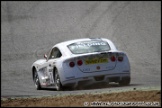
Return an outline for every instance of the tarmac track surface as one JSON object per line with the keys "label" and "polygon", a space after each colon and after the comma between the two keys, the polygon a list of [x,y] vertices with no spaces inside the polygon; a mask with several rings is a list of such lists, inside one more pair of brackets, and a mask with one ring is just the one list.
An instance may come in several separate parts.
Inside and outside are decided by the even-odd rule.
{"label": "tarmac track surface", "polygon": [[[161,18],[161,1],[76,1],[47,1],[49,2],[41,1],[2,1],[1,4],[1,97],[10,96],[39,96],[46,95],[69,94],[93,92],[101,92],[111,90],[146,87],[157,87],[161,88]],[[107,38],[113,41],[119,50],[125,51],[128,54],[131,66],[131,78],[132,78],[130,86],[123,87],[115,86],[108,86],[100,88],[85,89],[83,90],[66,91],[44,90],[37,91],[34,86],[32,79],[31,68],[32,63],[38,59],[43,57],[47,50],[57,43],[60,42],[77,38],[83,38],[86,37],[100,37]]]}

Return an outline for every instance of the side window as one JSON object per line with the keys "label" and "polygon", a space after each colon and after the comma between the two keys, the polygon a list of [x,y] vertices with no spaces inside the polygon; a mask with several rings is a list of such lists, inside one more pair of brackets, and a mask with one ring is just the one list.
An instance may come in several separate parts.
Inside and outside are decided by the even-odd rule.
{"label": "side window", "polygon": [[50,55],[49,59],[60,58],[62,55],[59,49],[57,48],[53,48]]}

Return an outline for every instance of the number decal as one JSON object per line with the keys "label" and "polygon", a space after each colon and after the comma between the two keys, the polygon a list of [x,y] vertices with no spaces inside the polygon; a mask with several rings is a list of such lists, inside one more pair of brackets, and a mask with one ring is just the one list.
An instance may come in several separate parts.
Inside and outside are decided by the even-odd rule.
{"label": "number decal", "polygon": [[52,72],[53,70],[54,69],[49,69],[49,72]]}
{"label": "number decal", "polygon": [[51,83],[54,83],[53,76],[52,72],[50,72],[50,75]]}

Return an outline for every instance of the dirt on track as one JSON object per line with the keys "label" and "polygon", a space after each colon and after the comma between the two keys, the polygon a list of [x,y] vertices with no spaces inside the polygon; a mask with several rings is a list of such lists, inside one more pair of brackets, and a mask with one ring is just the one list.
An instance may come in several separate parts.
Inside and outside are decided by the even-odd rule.
{"label": "dirt on track", "polygon": [[[61,107],[66,106],[71,107],[78,106],[76,107],[84,106],[88,106],[97,105],[100,106],[101,101],[102,103],[102,105],[109,106],[120,106],[120,104],[124,104],[121,102],[126,102],[125,105],[128,106],[132,105],[135,106],[147,106],[160,107],[161,105],[161,90],[154,90],[150,91],[130,91],[117,93],[113,93],[107,94],[108,93],[98,94],[91,94],[75,95],[71,95],[59,97],[52,97],[34,98],[28,98],[24,99],[20,98],[3,100],[1,98],[1,107],[37,107],[35,106],[44,107]],[[105,102],[110,103],[112,104],[111,105],[103,104]],[[111,103],[112,102],[119,102],[117,103]],[[96,102],[96,104],[94,103],[91,102]],[[139,104],[136,103],[139,102]]]}

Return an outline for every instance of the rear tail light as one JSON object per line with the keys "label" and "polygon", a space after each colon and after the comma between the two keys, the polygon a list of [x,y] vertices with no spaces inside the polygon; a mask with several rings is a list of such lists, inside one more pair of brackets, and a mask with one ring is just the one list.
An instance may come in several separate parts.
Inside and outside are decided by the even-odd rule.
{"label": "rear tail light", "polygon": [[78,66],[81,66],[83,64],[82,60],[78,60],[77,62]]}
{"label": "rear tail light", "polygon": [[123,61],[123,57],[121,56],[119,56],[118,59],[118,61],[122,62]]}
{"label": "rear tail light", "polygon": [[122,62],[124,59],[124,53],[118,53],[117,57],[118,55],[118,61]]}
{"label": "rear tail light", "polygon": [[69,65],[70,67],[74,67],[75,65],[75,63],[74,62],[70,62]]}
{"label": "rear tail light", "polygon": [[116,60],[115,56],[111,56],[111,58],[110,58],[112,62],[115,62]]}

